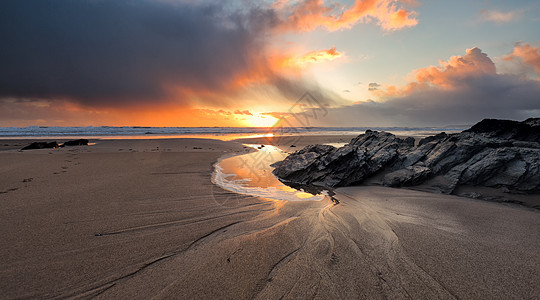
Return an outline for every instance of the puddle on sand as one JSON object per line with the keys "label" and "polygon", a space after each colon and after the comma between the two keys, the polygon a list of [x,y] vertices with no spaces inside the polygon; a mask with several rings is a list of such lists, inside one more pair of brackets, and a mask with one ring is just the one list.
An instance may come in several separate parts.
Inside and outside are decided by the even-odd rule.
{"label": "puddle on sand", "polygon": [[338,142],[340,143],[326,143],[323,145],[328,145],[332,146],[336,148],[340,148],[348,144],[349,143],[342,142]]}
{"label": "puddle on sand", "polygon": [[295,189],[284,184],[277,179],[272,173],[273,168],[270,165],[285,158],[288,154],[282,151],[277,147],[269,145],[245,145],[257,149],[258,151],[242,155],[230,157],[222,160],[215,165],[215,170],[213,176],[214,183],[225,189],[238,193],[262,197],[277,200],[300,201],[311,200],[317,201],[322,200],[327,193],[323,191],[318,195],[307,192],[301,189]]}

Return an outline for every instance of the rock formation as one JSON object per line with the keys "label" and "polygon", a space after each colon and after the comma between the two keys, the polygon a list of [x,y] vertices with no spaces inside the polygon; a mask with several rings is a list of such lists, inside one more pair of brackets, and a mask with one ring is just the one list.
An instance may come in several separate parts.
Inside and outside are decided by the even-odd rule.
{"label": "rock formation", "polygon": [[29,145],[22,148],[21,150],[42,149],[47,148],[58,148],[59,146],[59,144],[55,141],[53,142],[34,142]]}
{"label": "rock formation", "polygon": [[273,173],[285,183],[333,187],[337,187],[370,182],[394,187],[411,186],[422,184],[446,194],[452,193],[458,185],[468,185],[501,188],[507,191],[535,193],[540,191],[540,119],[531,119],[521,122],[502,120],[485,119],[469,129],[457,134],[447,134],[443,133],[423,139],[415,147],[413,138],[401,139],[387,132],[367,131],[341,148],[325,145],[311,145],[290,155],[283,161],[274,164],[275,169]]}

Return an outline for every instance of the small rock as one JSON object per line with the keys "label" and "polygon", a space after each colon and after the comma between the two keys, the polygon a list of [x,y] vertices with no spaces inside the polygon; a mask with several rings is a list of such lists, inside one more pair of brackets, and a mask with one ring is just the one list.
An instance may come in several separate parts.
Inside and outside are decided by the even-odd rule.
{"label": "small rock", "polygon": [[49,148],[58,148],[59,146],[59,144],[55,141],[53,142],[34,142],[29,145],[22,148],[21,150],[42,149]]}
{"label": "small rock", "polygon": [[88,142],[90,142],[86,139],[77,139],[79,140],[74,140],[68,141],[61,145],[61,147],[68,146],[75,146],[88,145]]}

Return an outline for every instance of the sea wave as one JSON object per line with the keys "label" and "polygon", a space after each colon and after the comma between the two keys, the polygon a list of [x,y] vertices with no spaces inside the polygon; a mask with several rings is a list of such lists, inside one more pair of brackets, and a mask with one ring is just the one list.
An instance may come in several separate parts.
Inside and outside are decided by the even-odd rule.
{"label": "sea wave", "polygon": [[292,135],[300,134],[315,135],[326,134],[330,135],[339,134],[349,134],[353,135],[362,133],[369,129],[374,130],[393,132],[437,132],[444,131],[449,132],[456,131],[460,131],[468,127],[459,127],[455,126],[451,127],[153,127],[131,126],[114,127],[108,126],[92,127],[57,127],[35,126],[29,126],[27,127],[0,127],[0,137],[46,137],[79,136],[83,137],[118,136],[169,135],[173,136],[192,135],[214,135],[237,134],[269,134]]}

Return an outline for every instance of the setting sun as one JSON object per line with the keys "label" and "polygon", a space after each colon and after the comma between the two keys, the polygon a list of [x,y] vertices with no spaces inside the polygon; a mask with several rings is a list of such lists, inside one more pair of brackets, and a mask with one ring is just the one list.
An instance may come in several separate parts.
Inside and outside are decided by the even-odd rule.
{"label": "setting sun", "polygon": [[245,122],[246,126],[253,127],[271,127],[277,123],[278,119],[272,116],[259,114],[260,113],[256,113],[251,116],[247,116],[244,122]]}
{"label": "setting sun", "polygon": [[540,299],[540,65],[540,0],[434,0],[0,0],[0,237],[0,299],[40,298],[163,299],[309,298],[482,299]]}

